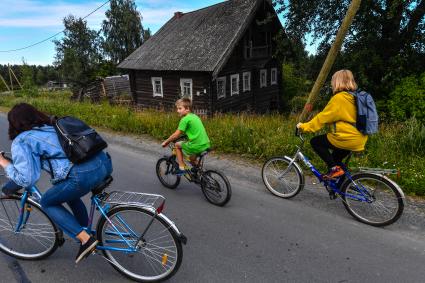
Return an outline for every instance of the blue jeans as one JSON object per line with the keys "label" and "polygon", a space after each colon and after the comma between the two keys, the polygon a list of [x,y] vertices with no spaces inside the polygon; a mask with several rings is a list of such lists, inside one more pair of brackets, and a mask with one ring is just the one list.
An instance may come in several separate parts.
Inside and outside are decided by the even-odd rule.
{"label": "blue jeans", "polygon": [[[43,209],[58,227],[72,237],[76,238],[77,235],[83,231],[83,227],[87,227],[88,223],[88,215],[86,207],[81,198],[97,186],[107,177],[112,173],[112,163],[110,157],[106,153],[102,152],[91,159],[81,164],[74,165],[69,173],[68,178],[56,184],[45,193],[43,195],[40,202]],[[70,208],[72,213],[62,205],[66,202]]]}

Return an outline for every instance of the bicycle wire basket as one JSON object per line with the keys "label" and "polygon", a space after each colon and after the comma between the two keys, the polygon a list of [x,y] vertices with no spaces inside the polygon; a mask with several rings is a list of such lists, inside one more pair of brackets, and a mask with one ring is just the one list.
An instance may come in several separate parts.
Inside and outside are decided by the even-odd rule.
{"label": "bicycle wire basket", "polygon": [[105,204],[120,205],[130,205],[146,207],[154,208],[157,212],[160,207],[164,207],[165,199],[162,195],[143,193],[134,192],[118,191],[112,191],[101,201]]}

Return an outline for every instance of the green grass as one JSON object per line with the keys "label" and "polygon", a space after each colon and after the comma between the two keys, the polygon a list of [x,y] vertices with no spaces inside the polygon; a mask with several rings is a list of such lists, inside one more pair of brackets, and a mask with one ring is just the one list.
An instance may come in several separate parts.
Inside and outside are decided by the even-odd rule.
{"label": "green grass", "polygon": [[[203,120],[214,149],[218,152],[237,154],[261,162],[267,158],[276,155],[292,155],[299,141],[294,135],[295,117],[289,117],[278,114],[265,115],[231,114],[222,114]],[[171,113],[156,111],[138,111],[122,106],[111,106],[106,102],[99,104],[81,103],[71,102],[69,98],[70,94],[61,92],[49,92],[36,97],[4,95],[0,95],[0,106],[8,108],[19,102],[27,102],[45,112],[59,116],[72,115],[80,118],[91,125],[125,133],[138,134],[147,134],[159,140],[167,138],[177,127],[179,119],[176,113]],[[391,169],[395,168],[401,170],[401,178],[391,177],[400,184],[403,190],[410,195],[425,196],[425,158],[423,152],[425,152],[425,127],[413,119],[404,123],[390,124],[382,124],[378,135],[371,136],[366,147],[366,151],[361,156],[355,156],[350,164],[351,167],[377,167]],[[312,151],[310,146],[306,146],[306,153],[320,169],[324,168],[323,163]]]}

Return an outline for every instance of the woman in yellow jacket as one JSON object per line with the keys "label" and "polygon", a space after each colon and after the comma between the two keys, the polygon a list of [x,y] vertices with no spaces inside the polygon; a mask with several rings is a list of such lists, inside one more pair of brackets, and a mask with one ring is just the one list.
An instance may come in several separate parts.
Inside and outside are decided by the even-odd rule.
{"label": "woman in yellow jacket", "polygon": [[324,160],[328,167],[329,171],[324,177],[330,179],[338,178],[345,173],[340,165],[345,157],[352,151],[363,151],[368,137],[357,130],[355,125],[356,121],[356,112],[355,97],[348,91],[357,91],[357,85],[350,70],[339,70],[332,77],[331,83],[334,96],[330,100],[322,112],[318,114],[310,121],[306,123],[298,123],[296,127],[305,132],[316,132],[323,128],[327,123],[330,127],[332,132],[312,138],[310,142],[315,152]]}

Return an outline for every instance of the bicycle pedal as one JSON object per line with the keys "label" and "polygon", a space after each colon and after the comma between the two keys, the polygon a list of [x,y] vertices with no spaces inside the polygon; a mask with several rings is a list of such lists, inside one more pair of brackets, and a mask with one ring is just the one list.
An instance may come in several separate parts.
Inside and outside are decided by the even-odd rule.
{"label": "bicycle pedal", "polygon": [[331,191],[329,193],[329,198],[332,200],[336,199],[338,196],[335,192]]}

